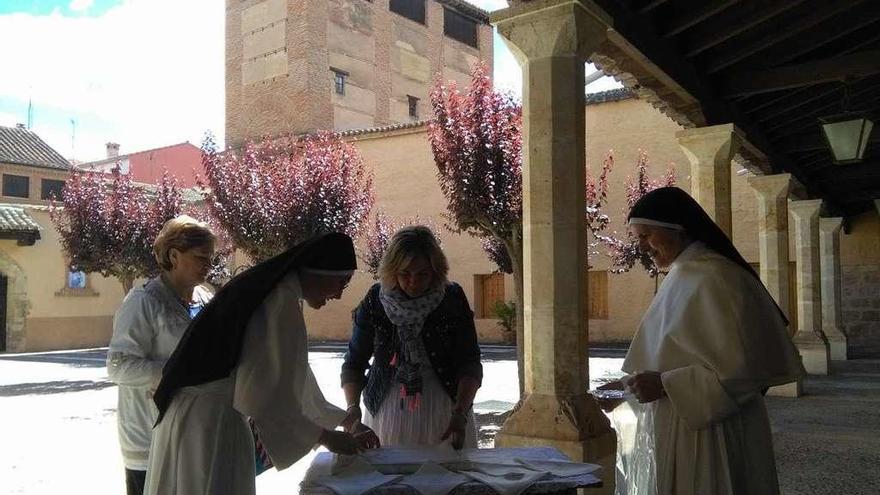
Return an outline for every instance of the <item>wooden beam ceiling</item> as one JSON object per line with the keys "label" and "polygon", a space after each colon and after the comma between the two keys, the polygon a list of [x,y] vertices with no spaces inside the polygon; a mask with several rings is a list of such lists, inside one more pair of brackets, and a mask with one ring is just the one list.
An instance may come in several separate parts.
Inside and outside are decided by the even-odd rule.
{"label": "wooden beam ceiling", "polygon": [[880,73],[880,50],[873,50],[833,58],[761,70],[756,70],[725,75],[720,86],[721,96],[726,97],[742,96],[782,90],[830,82],[847,78],[860,78]]}
{"label": "wooden beam ceiling", "polygon": [[[819,132],[813,132],[811,133],[792,136],[778,143],[778,149],[783,153],[790,154],[821,150],[827,150],[828,145],[823,135]],[[873,148],[880,145],[880,133],[874,131],[870,136],[868,144],[869,148]]]}
{"label": "wooden beam ceiling", "polygon": [[748,42],[738,42],[734,39],[725,44],[733,44],[726,50],[720,50],[712,55],[705,65],[705,70],[710,74],[716,73],[744,59],[787,39],[794,37],[804,31],[865,0],[850,0],[846,2],[835,1],[822,3],[817,7],[813,8],[805,15],[800,16],[795,20],[790,20],[788,16],[777,18],[777,22],[764,24],[762,32]]}
{"label": "wooden beam ceiling", "polygon": [[[850,34],[863,28],[869,27],[877,22],[880,17],[880,2],[867,2],[863,8],[844,11],[807,30],[799,37],[795,39],[788,39],[739,62],[736,66],[765,67],[775,67],[795,60],[835,41],[845,38]],[[841,55],[843,50],[837,50],[834,55]]]}
{"label": "wooden beam ceiling", "polygon": [[690,29],[683,42],[685,57],[692,58],[709,49],[799,5],[805,0],[765,0],[761,2],[748,2],[725,13],[730,15],[720,16],[710,22],[702,23]]}
{"label": "wooden beam ceiling", "polygon": [[713,2],[706,2],[699,8],[691,10],[687,15],[678,18],[673,21],[662,35],[665,38],[669,38],[678,34],[702,22],[732,6],[740,2],[742,0],[717,0]]}
{"label": "wooden beam ceiling", "polygon": [[[803,183],[812,197],[823,197],[832,212],[859,213],[874,204],[863,199],[880,196],[880,131],[876,130],[869,144],[867,161],[862,167],[833,166],[831,154],[819,128],[818,117],[840,112],[843,94],[842,78],[849,81],[849,95],[854,108],[880,119],[880,0],[592,0],[614,19],[607,52],[597,53],[617,63],[616,71],[631,75],[670,109],[670,115],[687,115],[696,125],[736,124],[756,148],[764,152],[773,171],[790,171]],[[699,107],[686,107],[686,102],[698,102]]]}

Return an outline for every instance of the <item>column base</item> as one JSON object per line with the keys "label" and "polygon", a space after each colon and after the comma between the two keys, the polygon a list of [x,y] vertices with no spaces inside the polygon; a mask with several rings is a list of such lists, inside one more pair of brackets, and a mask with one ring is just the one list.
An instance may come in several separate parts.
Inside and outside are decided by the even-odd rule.
{"label": "column base", "polygon": [[803,387],[802,380],[797,380],[797,381],[781,385],[770,387],[767,392],[767,396],[782,397],[797,398],[803,395]]}
{"label": "column base", "polygon": [[521,447],[550,446],[555,447],[574,461],[599,464],[603,468],[600,474],[603,484],[602,488],[587,490],[588,493],[605,494],[613,495],[616,457],[616,436],[607,418],[601,411],[594,399],[586,394],[566,397],[536,394],[530,394],[521,400],[496,437],[495,447]]}
{"label": "column base", "polygon": [[794,342],[801,356],[804,367],[807,373],[813,375],[828,375],[829,371],[830,358],[829,347],[826,342],[812,338],[806,338],[800,339],[796,335]]}
{"label": "column base", "polygon": [[845,335],[833,336],[826,335],[828,340],[830,359],[832,361],[847,361],[847,341]]}

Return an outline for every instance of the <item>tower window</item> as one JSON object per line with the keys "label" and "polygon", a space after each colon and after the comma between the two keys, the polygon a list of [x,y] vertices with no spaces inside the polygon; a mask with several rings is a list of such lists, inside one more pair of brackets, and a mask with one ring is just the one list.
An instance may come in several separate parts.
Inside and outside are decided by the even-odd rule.
{"label": "tower window", "polygon": [[444,34],[449,37],[478,49],[477,32],[477,23],[470,18],[450,9],[444,9]]}
{"label": "tower window", "polygon": [[335,93],[341,95],[345,95],[345,90],[346,80],[349,74],[347,72],[337,69],[331,68],[331,70],[334,74],[334,85]]}
{"label": "tower window", "polygon": [[409,95],[407,96],[408,100],[409,116],[413,118],[418,118],[418,108],[419,98],[414,96]]}
{"label": "tower window", "polygon": [[390,0],[389,8],[391,12],[393,12],[421,24],[425,24],[425,0]]}

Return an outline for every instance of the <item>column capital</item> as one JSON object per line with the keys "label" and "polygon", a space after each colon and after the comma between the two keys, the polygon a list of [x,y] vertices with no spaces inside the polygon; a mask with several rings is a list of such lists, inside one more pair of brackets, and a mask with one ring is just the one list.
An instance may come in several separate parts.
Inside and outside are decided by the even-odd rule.
{"label": "column capital", "polygon": [[783,174],[765,175],[754,176],[748,177],[747,182],[763,200],[776,200],[785,198],[787,199],[790,193],[792,184],[792,175],[784,172]]}
{"label": "column capital", "polygon": [[727,139],[738,138],[736,139],[745,140],[745,133],[733,123],[710,126],[697,127],[684,129],[676,132],[676,137],[681,145],[691,142],[722,142]]}
{"label": "column capital", "polygon": [[676,134],[678,143],[690,163],[690,179],[691,185],[690,194],[728,236],[732,236],[731,183],[731,168],[732,160],[744,141],[744,135],[733,123],[680,130]]}
{"label": "column capital", "polygon": [[539,0],[531,2],[511,1],[511,7],[491,14],[491,20],[521,66],[530,60],[558,56],[575,56],[587,60],[607,38],[608,31],[614,20],[591,0]]}
{"label": "column capital", "polygon": [[835,235],[839,232],[842,227],[843,221],[843,217],[821,217],[819,220],[819,230],[821,234],[826,234]]}
{"label": "column capital", "polygon": [[794,218],[800,220],[811,220],[819,217],[823,203],[823,199],[814,199],[810,200],[789,200],[789,210]]}

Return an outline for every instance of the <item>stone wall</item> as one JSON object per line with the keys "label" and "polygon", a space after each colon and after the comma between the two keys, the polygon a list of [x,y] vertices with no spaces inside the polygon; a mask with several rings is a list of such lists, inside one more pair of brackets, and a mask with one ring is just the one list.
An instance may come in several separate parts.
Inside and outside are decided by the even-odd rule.
{"label": "stone wall", "polygon": [[848,338],[847,344],[849,357],[880,356],[880,265],[850,265],[842,267],[841,279],[842,285],[842,315],[844,331]]}

